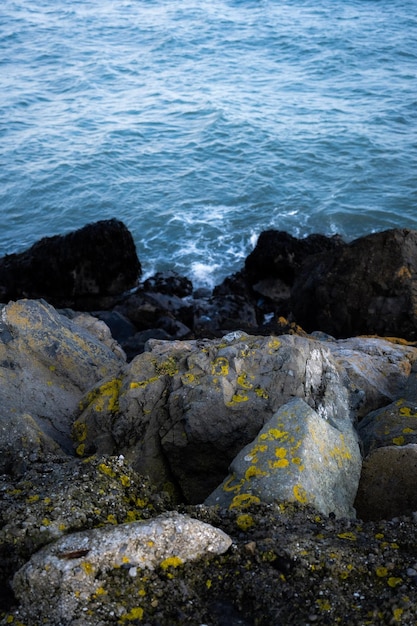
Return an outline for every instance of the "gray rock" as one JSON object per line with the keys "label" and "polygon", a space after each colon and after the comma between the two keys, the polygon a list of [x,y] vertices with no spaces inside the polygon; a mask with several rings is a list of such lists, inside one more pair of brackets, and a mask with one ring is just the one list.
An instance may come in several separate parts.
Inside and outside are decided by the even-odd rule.
{"label": "gray rock", "polygon": [[206,500],[207,505],[219,505],[225,508],[244,508],[250,504],[260,502],[274,503],[287,502],[297,502],[313,505],[320,513],[328,514],[332,512],[338,517],[355,517],[353,503],[356,493],[360,475],[362,460],[356,435],[353,428],[338,430],[309,406],[301,399],[294,399],[281,407],[261,430],[255,440],[240,452],[231,464],[229,476]]}
{"label": "gray rock", "polygon": [[79,452],[86,454],[96,451],[101,454],[123,453],[140,473],[149,474],[158,485],[173,479],[189,502],[202,502],[227,474],[229,464],[242,448],[253,439],[278,408],[294,397],[301,398],[324,419],[341,431],[350,431],[352,421],[351,398],[344,368],[337,365],[323,342],[297,336],[256,337],[237,332],[216,340],[172,342],[149,341],[147,353],[138,356],[126,368],[112,402],[108,404],[109,390],[99,386],[83,399],[80,414],[75,423],[74,434]]}
{"label": "gray rock", "polygon": [[325,343],[336,362],[345,368],[352,388],[356,388],[359,393],[358,398],[360,402],[357,413],[359,418],[399,397],[399,395],[405,392],[405,387],[410,384],[409,379],[413,364],[417,358],[417,350],[415,346],[396,340],[389,340],[377,337],[353,337],[346,339],[336,340],[328,336]]}
{"label": "gray rock", "polygon": [[364,454],[367,455],[374,450],[386,446],[401,446],[412,443],[417,443],[417,406],[416,402],[408,401],[403,397],[387,406],[370,413],[362,420],[358,426],[358,431],[363,447]]}
{"label": "gray rock", "polygon": [[109,376],[117,376],[123,362],[110,349],[88,332],[58,312],[51,306],[42,301],[21,300],[2,307],[0,315],[0,394],[1,398],[0,419],[0,472],[16,471],[23,457],[38,452],[58,452],[57,444],[65,450],[71,451],[70,431],[80,400],[90,387]]}
{"label": "gray rock", "polygon": [[387,446],[379,448],[370,453],[364,462],[355,505],[359,517],[365,521],[374,520],[389,519],[403,515],[408,515],[417,510],[417,493],[416,484],[417,462],[417,443],[401,446]]}
{"label": "gray rock", "polygon": [[13,581],[14,592],[24,608],[30,608],[34,618],[40,619],[45,616],[54,623],[63,625],[70,624],[81,617],[84,604],[95,594],[105,591],[109,573],[122,567],[129,568],[129,573],[135,577],[137,570],[177,567],[188,561],[224,553],[233,542],[224,532],[208,524],[178,513],[169,513],[147,522],[134,522],[116,526],[98,528],[68,535],[45,547],[33,556],[16,574]]}

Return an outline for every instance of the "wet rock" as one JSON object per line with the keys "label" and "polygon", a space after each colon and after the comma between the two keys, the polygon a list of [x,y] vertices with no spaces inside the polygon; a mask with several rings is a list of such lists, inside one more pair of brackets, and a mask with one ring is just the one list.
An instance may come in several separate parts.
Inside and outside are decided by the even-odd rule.
{"label": "wet rock", "polygon": [[23,471],[22,458],[28,460],[30,455],[42,454],[47,451],[57,453],[58,446],[67,451],[72,449],[70,434],[73,420],[78,411],[79,402],[88,389],[107,376],[116,376],[124,362],[94,336],[58,312],[51,306],[41,301],[23,300],[9,303],[1,309],[0,330],[0,394],[2,399],[0,418],[0,472]]}
{"label": "wet rock", "polygon": [[337,250],[344,244],[339,236],[329,237],[318,234],[313,234],[301,239],[296,238],[284,231],[269,230],[261,232],[255,248],[248,256],[245,261],[245,273],[247,278],[252,285],[267,278],[274,278],[278,279],[288,286],[292,285],[304,261],[308,257],[328,250],[332,251]]}
{"label": "wet rock", "polygon": [[200,502],[226,477],[229,464],[241,449],[253,439],[278,408],[294,397],[299,397],[339,430],[350,428],[353,418],[350,393],[344,370],[335,363],[325,345],[321,342],[298,336],[254,337],[238,331],[214,341],[157,342],[151,340],[148,344],[149,351],[136,357],[125,369],[114,395],[102,387],[95,387],[81,402],[81,411],[74,425],[74,435],[78,452],[85,455],[94,452],[105,454],[123,453],[140,473],[149,474],[158,485],[173,480],[187,501]]}
{"label": "wet rock", "polygon": [[229,475],[223,482],[204,502],[209,505],[218,505],[224,508],[233,508],[252,502],[278,503],[283,502],[298,502],[311,505],[325,515],[332,513],[339,517],[355,517],[353,506],[361,471],[362,459],[355,430],[346,424],[340,431],[307,405],[302,399],[294,399],[281,407],[260,431],[255,440],[241,450],[230,466]]}
{"label": "wet rock", "polygon": [[34,618],[38,619],[45,615],[57,624],[73,624],[75,619],[82,619],[84,604],[88,599],[107,587],[109,571],[123,567],[128,568],[131,576],[135,577],[138,570],[152,570],[158,567],[177,567],[188,561],[224,553],[233,542],[224,532],[209,525],[184,515],[169,513],[147,522],[134,522],[112,527],[106,527],[70,534],[44,548],[33,556],[28,563],[16,573],[13,582],[14,592],[24,608],[30,607]]}
{"label": "wet rock", "polygon": [[115,301],[115,296],[136,285],[141,269],[132,236],[124,224],[116,219],[99,221],[66,235],[60,235],[44,238],[22,253],[9,255],[0,259],[0,301],[5,302],[22,298],[43,298],[55,306],[62,307],[70,307],[81,310],[90,310],[94,308],[106,308]]}
{"label": "wet rock", "polygon": [[193,292],[193,286],[191,281],[186,277],[180,275],[176,272],[172,271],[167,271],[165,272],[159,272],[153,276],[144,281],[143,286],[144,291],[149,292],[157,292],[162,294],[166,294],[170,296],[176,296],[180,298],[191,296]]}
{"label": "wet rock", "polygon": [[416,474],[417,470],[417,443],[400,446],[386,446],[374,450],[365,458],[355,504],[358,516],[365,520],[372,520],[391,519],[399,516],[408,515],[417,510]]}
{"label": "wet rock", "polygon": [[416,298],[417,254],[417,231],[405,229],[394,229],[359,238],[334,250],[306,260],[294,283],[292,291],[292,310],[298,323],[308,331],[321,330],[337,337],[346,337],[363,334],[377,334],[381,336],[394,336],[414,340],[417,336]]}

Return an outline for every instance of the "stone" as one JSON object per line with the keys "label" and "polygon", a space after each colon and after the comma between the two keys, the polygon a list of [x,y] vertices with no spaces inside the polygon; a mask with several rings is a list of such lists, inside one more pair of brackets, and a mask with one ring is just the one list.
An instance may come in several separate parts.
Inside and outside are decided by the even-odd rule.
{"label": "stone", "polygon": [[132,236],[124,224],[116,219],[98,221],[66,235],[43,238],[23,253],[7,255],[0,260],[0,301],[5,302],[22,298],[43,298],[56,307],[70,307],[81,310],[90,310],[96,308],[108,308],[104,306],[114,302],[114,296],[134,287],[141,273],[141,267]]}
{"label": "stone", "polygon": [[27,562],[34,553],[44,546],[65,535],[82,530],[152,518],[173,506],[167,493],[157,493],[147,479],[136,474],[122,456],[110,457],[91,457],[82,461],[70,456],[43,453],[30,463],[21,477],[16,474],[0,474],[0,559],[2,566],[0,570],[0,609],[5,597],[11,594],[10,582],[15,572]]}
{"label": "stone", "polygon": [[284,335],[279,338],[252,336],[242,332],[235,332],[218,339],[168,342],[149,340],[146,352],[136,357],[124,370],[117,387],[112,388],[114,395],[100,384],[83,398],[73,431],[76,448],[81,455],[123,453],[139,473],[150,475],[157,485],[173,482],[187,502],[202,502],[225,477],[230,463],[242,448],[253,440],[275,411],[293,397],[301,398],[324,419],[341,431],[350,430],[354,417],[352,401],[357,402],[349,390],[345,370],[337,365],[323,342],[295,335]]}
{"label": "stone", "polygon": [[255,307],[243,297],[239,295],[232,294],[230,295],[214,296],[208,299],[200,300],[194,300],[193,307],[194,314],[193,325],[193,329],[196,336],[201,337],[207,337],[220,336],[232,330],[244,330],[248,332],[256,333],[258,324]]}
{"label": "stone", "polygon": [[186,277],[180,275],[174,271],[166,271],[164,272],[160,272],[149,278],[144,281],[143,286],[144,291],[149,292],[156,292],[172,296],[174,295],[180,298],[191,296],[193,292],[193,286],[191,281]]}
{"label": "stone", "polygon": [[387,446],[403,446],[407,444],[417,444],[417,406],[416,402],[408,401],[402,398],[386,406],[371,412],[358,424],[358,433],[361,439],[364,455],[367,455],[375,449]]}
{"label": "stone", "polygon": [[329,336],[323,337],[313,333],[317,338],[323,340],[336,362],[345,368],[349,379],[351,388],[358,391],[358,402],[357,415],[359,420],[372,411],[386,405],[396,399],[405,392],[405,388],[409,385],[410,375],[417,359],[417,347],[396,339],[390,340],[378,337],[354,337],[337,340]]}
{"label": "stone", "polygon": [[137,570],[152,570],[159,567],[163,568],[178,567],[186,562],[224,553],[233,541],[222,531],[188,516],[172,512],[145,522],[132,522],[117,526],[107,526],[68,535],[45,547],[31,557],[30,561],[15,574],[12,587],[23,607],[31,607],[35,619],[45,615],[57,624],[68,625],[82,617],[84,603],[93,595],[106,588],[113,569],[128,568],[131,576],[137,576]]}
{"label": "stone", "polygon": [[329,237],[319,234],[312,234],[304,238],[299,239],[284,231],[269,230],[261,232],[254,250],[249,254],[245,261],[245,274],[248,281],[253,285],[267,278],[277,278],[286,285],[292,285],[305,259],[324,251],[336,251],[344,245],[339,236]]}
{"label": "stone", "polygon": [[77,325],[83,328],[112,350],[115,355],[122,360],[126,360],[126,355],[117,340],[113,336],[109,324],[104,321],[107,318],[99,319],[92,314],[81,312],[75,312],[71,310],[60,311],[60,313],[65,315],[74,321]]}
{"label": "stone", "polygon": [[311,505],[326,516],[332,513],[336,516],[353,518],[355,514],[353,507],[361,470],[362,458],[354,428],[339,430],[322,417],[301,399],[297,398],[283,405],[263,427],[253,442],[243,448],[232,462],[228,476],[223,482],[205,501],[205,505],[218,505],[223,508],[244,508],[258,502],[277,503],[297,502]]}
{"label": "stone", "polygon": [[0,426],[0,472],[24,470],[23,457],[26,463],[32,454],[47,452],[57,453],[59,448],[67,452],[73,450],[70,436],[73,418],[78,414],[80,400],[91,387],[109,376],[117,376],[124,361],[94,336],[64,316],[59,314],[53,307],[42,301],[21,300],[2,307],[0,313],[0,393],[1,397]]}
{"label": "stone", "polygon": [[400,446],[387,446],[378,448],[372,451],[364,460],[357,496],[355,502],[358,517],[366,521],[388,519],[400,516],[409,515],[417,510],[417,493],[416,484],[417,462],[417,443]]}
{"label": "stone", "polygon": [[417,231],[406,229],[393,229],[362,237],[337,248],[306,259],[292,287],[291,307],[296,320],[306,331],[320,330],[339,338],[367,334],[400,337],[410,340],[417,339]]}

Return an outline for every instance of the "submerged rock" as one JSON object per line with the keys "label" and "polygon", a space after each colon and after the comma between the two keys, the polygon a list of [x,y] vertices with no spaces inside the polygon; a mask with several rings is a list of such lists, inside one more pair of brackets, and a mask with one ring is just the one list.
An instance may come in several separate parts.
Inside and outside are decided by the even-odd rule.
{"label": "submerged rock", "polygon": [[301,399],[294,399],[281,407],[261,430],[253,442],[241,450],[230,466],[229,476],[222,483],[205,501],[207,505],[218,505],[224,508],[232,508],[253,502],[298,502],[313,505],[317,510],[326,515],[333,513],[338,517],[355,517],[353,506],[361,471],[362,459],[354,427],[342,422],[340,430],[311,408]]}

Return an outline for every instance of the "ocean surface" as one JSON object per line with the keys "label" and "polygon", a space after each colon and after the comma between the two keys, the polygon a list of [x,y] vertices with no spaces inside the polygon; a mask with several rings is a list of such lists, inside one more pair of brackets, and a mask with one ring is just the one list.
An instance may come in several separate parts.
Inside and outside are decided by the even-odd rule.
{"label": "ocean surface", "polygon": [[146,276],[168,267],[189,276],[196,286],[212,286],[241,267],[262,229],[277,228],[301,237],[313,232],[338,233],[348,239],[395,226],[417,228],[417,0],[71,0],[2,0],[0,10],[0,255],[21,251],[42,237],[68,232],[93,221],[115,217],[123,220],[133,234]]}

